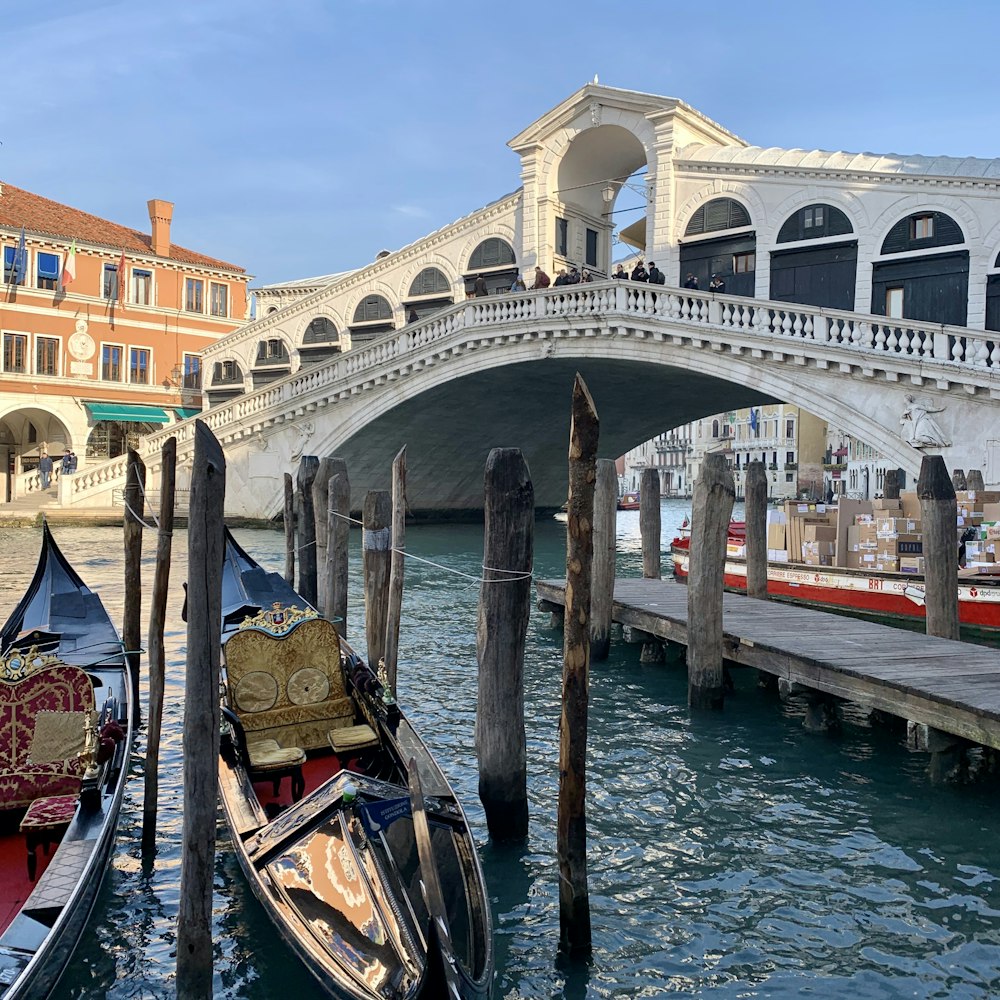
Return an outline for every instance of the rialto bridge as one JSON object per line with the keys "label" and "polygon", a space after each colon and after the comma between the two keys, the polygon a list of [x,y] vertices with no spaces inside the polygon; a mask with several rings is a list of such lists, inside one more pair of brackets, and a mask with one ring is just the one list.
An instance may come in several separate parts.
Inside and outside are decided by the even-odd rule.
{"label": "rialto bridge", "polygon": [[[342,456],[348,464],[355,508],[372,488],[388,488],[392,456],[407,445],[409,506],[414,513],[471,511],[481,508],[483,468],[491,447],[521,447],[531,470],[538,507],[557,507],[565,500],[569,408],[573,374],[584,373],[601,418],[601,454],[612,459],[662,430],[702,416],[774,400],[792,402],[869,442],[911,475],[917,472],[923,452],[942,454],[949,468],[981,469],[988,484],[1000,483],[1000,342],[979,331],[662,286],[609,281],[474,299],[445,309],[427,319],[213,407],[201,416],[224,445],[227,461],[227,513],[268,518],[282,508],[282,476],[305,454]],[[103,505],[124,480],[124,459],[83,471],[62,484],[64,504]],[[183,485],[193,450],[193,420],[146,438],[143,455],[155,484],[161,445],[171,432],[178,437],[179,485]]]}
{"label": "rialto bridge", "polygon": [[[866,442],[911,475],[929,450],[942,453],[950,467],[981,470],[989,485],[1000,481],[1000,160],[758,148],[680,100],[597,85],[595,80],[547,112],[507,143],[520,161],[520,185],[513,193],[351,271],[259,288],[257,318],[203,351],[204,418],[224,443],[229,463],[228,511],[270,517],[281,507],[282,477],[304,453],[348,459],[356,506],[367,488],[386,486],[392,455],[408,445],[409,499],[413,511],[479,509],[483,463],[493,446],[520,446],[529,462],[540,507],[564,502],[570,389],[575,370],[584,373],[600,411],[602,455],[612,459],[654,435],[703,416],[771,400],[795,404]],[[103,506],[122,483],[124,460],[88,466],[59,485],[61,503]],[[608,281],[616,243],[628,244],[665,273],[667,286]],[[535,265],[552,275],[575,266],[600,280],[534,292],[510,291],[519,272],[531,287]],[[146,458],[154,473],[164,435],[177,433],[181,463],[190,458],[191,425],[183,423],[145,439]],[[707,290],[714,275],[724,280],[725,292]],[[489,294],[471,297],[481,277]]]}

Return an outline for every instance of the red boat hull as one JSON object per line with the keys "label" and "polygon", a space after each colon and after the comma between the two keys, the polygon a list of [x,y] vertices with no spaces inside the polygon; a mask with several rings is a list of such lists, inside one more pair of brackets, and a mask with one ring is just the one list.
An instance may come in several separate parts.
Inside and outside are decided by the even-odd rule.
{"label": "red boat hull", "polygon": [[[768,563],[768,594],[794,603],[843,609],[871,615],[917,621],[926,617],[923,601],[923,578],[911,574],[883,573],[834,567]],[[962,578],[959,585],[959,617],[961,625],[1000,634],[1000,578]],[[731,557],[726,560],[724,584],[727,589],[746,592],[745,562]],[[675,576],[679,579],[687,578],[687,540],[675,540],[672,549]]]}

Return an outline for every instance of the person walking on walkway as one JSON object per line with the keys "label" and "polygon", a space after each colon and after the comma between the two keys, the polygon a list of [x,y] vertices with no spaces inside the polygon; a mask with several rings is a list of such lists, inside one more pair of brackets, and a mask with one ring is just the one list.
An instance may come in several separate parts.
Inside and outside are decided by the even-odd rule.
{"label": "person walking on walkway", "polygon": [[549,287],[551,283],[551,278],[539,267],[536,265],[534,283],[531,290],[543,289]]}
{"label": "person walking on walkway", "polygon": [[51,477],[53,470],[53,461],[46,451],[42,451],[40,458],[38,468],[41,481],[41,489],[44,491],[49,489]]}
{"label": "person walking on walkway", "polygon": [[474,291],[475,297],[483,297],[489,295],[489,290],[483,274],[479,274],[476,279],[474,285]]}

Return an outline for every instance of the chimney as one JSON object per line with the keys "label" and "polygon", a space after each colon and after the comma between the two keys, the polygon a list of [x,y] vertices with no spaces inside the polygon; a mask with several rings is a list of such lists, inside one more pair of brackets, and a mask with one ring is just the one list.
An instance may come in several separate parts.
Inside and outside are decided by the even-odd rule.
{"label": "chimney", "polygon": [[151,244],[152,252],[159,256],[169,256],[170,250],[170,227],[172,219],[173,203],[168,201],[157,199],[152,199],[147,202],[151,227]]}

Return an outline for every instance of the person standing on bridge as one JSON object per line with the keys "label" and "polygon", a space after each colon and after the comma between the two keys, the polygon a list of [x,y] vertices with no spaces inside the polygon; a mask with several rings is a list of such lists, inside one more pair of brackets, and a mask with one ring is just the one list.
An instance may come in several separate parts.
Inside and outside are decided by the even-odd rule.
{"label": "person standing on bridge", "polygon": [[658,269],[654,262],[651,262],[649,267],[648,276],[649,283],[654,284],[665,284],[665,276],[662,271]]}
{"label": "person standing on bridge", "polygon": [[537,265],[535,268],[535,276],[532,290],[537,290],[549,287],[551,283],[550,277]]}
{"label": "person standing on bridge", "polygon": [[41,490],[49,490],[51,476],[53,471],[53,462],[47,451],[42,451],[39,461],[38,470],[41,482]]}
{"label": "person standing on bridge", "polygon": [[489,296],[489,290],[483,274],[479,274],[476,279],[474,285],[474,291],[475,297]]}
{"label": "person standing on bridge", "polygon": [[709,285],[709,289],[711,292],[724,293],[726,286],[724,281],[721,276],[717,274],[713,274],[712,278]]}
{"label": "person standing on bridge", "polygon": [[684,288],[693,289],[698,289],[699,285],[697,276],[692,273],[688,273],[683,285]]}
{"label": "person standing on bridge", "polygon": [[616,269],[612,276],[614,279],[627,280],[629,276],[625,271],[621,262],[616,265]]}
{"label": "person standing on bridge", "polygon": [[631,273],[631,280],[644,282],[648,281],[648,274],[641,259],[639,260]]}

